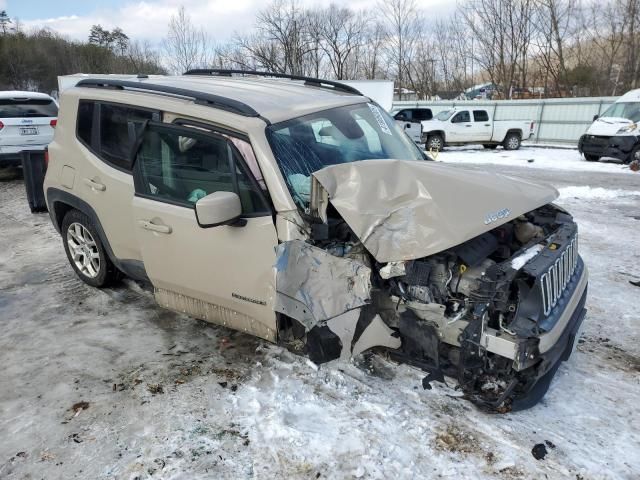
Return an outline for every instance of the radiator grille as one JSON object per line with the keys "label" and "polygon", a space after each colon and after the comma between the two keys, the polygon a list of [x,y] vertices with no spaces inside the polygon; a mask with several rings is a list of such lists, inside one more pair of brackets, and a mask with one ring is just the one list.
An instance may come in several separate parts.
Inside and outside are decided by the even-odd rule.
{"label": "radiator grille", "polygon": [[540,278],[542,290],[542,297],[544,312],[545,316],[549,315],[551,311],[557,304],[559,300],[562,296],[576,269],[578,261],[578,237],[576,235],[554,263]]}

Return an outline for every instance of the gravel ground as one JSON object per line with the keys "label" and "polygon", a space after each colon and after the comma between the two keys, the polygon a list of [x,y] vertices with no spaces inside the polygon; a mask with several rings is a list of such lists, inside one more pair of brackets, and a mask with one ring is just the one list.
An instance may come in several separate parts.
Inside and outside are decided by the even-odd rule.
{"label": "gravel ground", "polygon": [[[455,148],[441,153],[437,160],[466,164],[469,168],[504,172],[554,184],[561,192],[559,203],[573,212],[581,227],[581,251],[590,270],[590,293],[584,333],[574,357],[561,367],[544,402],[528,411],[503,415],[483,414],[444,384],[428,392],[419,387],[423,374],[409,367],[393,365],[377,358],[355,363],[333,362],[320,367],[257,339],[156,308],[151,294],[132,281],[107,290],[94,290],[77,279],[66,260],[61,241],[45,214],[30,215],[21,179],[0,181],[0,423],[0,478],[22,479],[59,478],[389,478],[636,478],[640,477],[640,418],[636,413],[640,389],[640,356],[638,300],[640,289],[628,282],[640,279],[640,176],[614,164],[590,164],[586,172],[574,151],[525,148],[516,153]],[[533,447],[544,443],[547,455],[538,461],[532,454]],[[557,158],[563,162],[548,169],[538,166]]]}

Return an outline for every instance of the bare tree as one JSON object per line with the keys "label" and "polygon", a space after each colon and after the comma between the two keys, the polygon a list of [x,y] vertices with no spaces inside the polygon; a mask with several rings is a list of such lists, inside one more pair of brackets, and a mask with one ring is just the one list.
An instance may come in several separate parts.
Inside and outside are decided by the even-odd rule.
{"label": "bare tree", "polygon": [[383,48],[387,41],[388,34],[384,24],[378,21],[374,23],[370,19],[366,27],[364,44],[358,50],[356,55],[358,59],[360,75],[366,79],[375,79],[386,76],[388,71],[384,57]]}
{"label": "bare tree", "polygon": [[387,23],[388,35],[385,47],[388,61],[394,66],[397,86],[398,86],[399,98],[402,99],[402,89],[405,85],[405,79],[407,75],[419,29],[419,23],[417,19],[417,11],[415,0],[386,0],[378,5]]}
{"label": "bare tree", "polygon": [[331,68],[332,74],[337,80],[352,78],[356,75],[357,64],[354,58],[354,54],[364,41],[365,27],[367,20],[364,14],[355,12],[347,8],[332,4],[326,9],[316,13],[316,17],[321,20],[318,24],[321,41],[319,46],[324,52]]}
{"label": "bare tree", "polygon": [[510,96],[513,88],[519,85],[526,86],[528,50],[532,32],[531,22],[532,0],[470,0],[466,3],[460,5],[459,12],[470,32],[477,47],[474,51],[474,59],[487,73],[491,80]]}
{"label": "bare tree", "polygon": [[276,72],[302,75],[306,73],[305,68],[308,64],[307,59],[314,46],[308,29],[308,16],[295,0],[275,0],[257,15],[256,32],[252,35],[238,37],[237,42],[246,53],[254,57],[257,63],[265,68]]}
{"label": "bare tree", "polygon": [[210,41],[206,33],[203,29],[196,27],[192,22],[190,17],[186,12],[184,6],[180,6],[178,13],[170,18],[168,35],[163,43],[168,69],[174,73],[182,73],[187,70],[200,67],[206,67],[210,63],[211,55],[211,50]]}

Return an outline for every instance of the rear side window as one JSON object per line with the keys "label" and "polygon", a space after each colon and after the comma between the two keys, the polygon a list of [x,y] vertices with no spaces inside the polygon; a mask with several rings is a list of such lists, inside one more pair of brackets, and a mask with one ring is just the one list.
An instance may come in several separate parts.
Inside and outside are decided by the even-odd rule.
{"label": "rear side window", "polygon": [[57,117],[58,113],[58,108],[54,101],[50,99],[39,99],[17,98],[11,99],[0,99],[0,118],[15,118],[38,117]]}
{"label": "rear side window", "polygon": [[77,135],[87,146],[91,146],[92,127],[94,115],[94,103],[92,102],[81,101],[79,105],[77,119]]}
{"label": "rear side window", "polygon": [[417,121],[423,121],[430,120],[433,118],[432,111],[429,109],[416,109],[413,113],[413,119]]}
{"label": "rear side window", "polygon": [[244,215],[270,214],[270,210],[263,196],[258,183],[244,163],[240,152],[231,140],[225,136],[214,134],[204,135],[191,128],[166,127],[162,125],[150,124],[146,130],[137,155],[134,178],[137,193],[157,200],[192,208],[200,198],[217,191],[228,191],[237,193],[240,198]]}
{"label": "rear side window", "polygon": [[394,119],[399,120],[411,121],[413,119],[412,112],[411,110],[401,110],[401,111],[395,114]]}
{"label": "rear side window", "polygon": [[115,167],[126,170],[131,170],[131,151],[136,135],[140,130],[145,121],[159,119],[159,112],[131,107],[123,105],[90,101],[80,101],[77,118],[77,135],[99,158]]}
{"label": "rear side window", "polygon": [[474,121],[477,122],[485,122],[489,121],[489,117],[487,112],[483,110],[474,110],[473,113]]}

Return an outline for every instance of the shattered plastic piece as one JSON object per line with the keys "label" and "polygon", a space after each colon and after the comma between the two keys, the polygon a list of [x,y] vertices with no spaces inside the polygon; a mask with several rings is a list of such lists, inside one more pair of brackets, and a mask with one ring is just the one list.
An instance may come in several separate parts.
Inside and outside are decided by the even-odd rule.
{"label": "shattered plastic piece", "polygon": [[380,275],[383,279],[387,279],[399,276],[402,276],[406,274],[406,262],[403,261],[399,262],[390,262],[379,270]]}
{"label": "shattered plastic piece", "polygon": [[314,247],[302,241],[295,240],[278,245],[277,249],[276,270],[276,295],[275,310],[299,321],[309,330],[319,323],[365,305],[370,302],[371,279],[371,269],[360,262],[347,258],[336,257],[319,248]]}
{"label": "shattered plastic piece", "polygon": [[[358,161],[328,166],[312,174],[328,194],[330,202],[376,260],[381,263],[415,259],[428,256],[469,240],[487,231],[486,216],[492,212],[509,210],[509,214],[490,224],[494,228],[536,208],[551,202],[559,196],[554,188],[502,175],[485,172],[461,170],[455,166],[425,161],[381,160],[373,161]],[[320,217],[324,215],[319,205],[311,205],[311,211],[317,210]]]}

